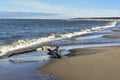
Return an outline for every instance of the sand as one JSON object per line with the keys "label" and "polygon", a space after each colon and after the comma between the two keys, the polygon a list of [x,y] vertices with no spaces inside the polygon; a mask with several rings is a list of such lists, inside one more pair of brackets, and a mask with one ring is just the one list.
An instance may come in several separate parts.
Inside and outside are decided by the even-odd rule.
{"label": "sand", "polygon": [[108,35],[104,35],[103,37],[108,38],[120,38],[120,34],[112,34]]}
{"label": "sand", "polygon": [[[102,37],[107,38],[120,38],[120,34],[108,34],[110,35],[105,35]],[[120,30],[113,30],[114,32],[118,32],[119,33],[120,31]]]}
{"label": "sand", "polygon": [[[74,57],[71,57],[63,59],[58,59],[52,60],[54,61],[49,64],[41,68],[40,67],[40,71],[44,72],[45,73],[57,76],[60,80],[120,80],[120,48],[119,46],[117,47],[105,47],[91,48],[75,49],[71,50],[71,52],[69,56],[72,54],[75,54]],[[90,55],[83,55],[84,54],[86,53],[89,54],[90,52]],[[82,54],[82,57],[81,55]]]}
{"label": "sand", "polygon": [[120,30],[114,30],[112,31],[119,32],[120,32]]}

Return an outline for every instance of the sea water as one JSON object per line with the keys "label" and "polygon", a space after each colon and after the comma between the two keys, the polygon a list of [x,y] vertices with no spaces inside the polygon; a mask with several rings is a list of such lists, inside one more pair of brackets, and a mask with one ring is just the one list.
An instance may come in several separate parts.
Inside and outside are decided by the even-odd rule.
{"label": "sea water", "polygon": [[[119,22],[115,21],[110,21],[92,20],[75,20],[63,19],[59,20],[51,19],[0,19],[0,48],[1,56],[4,55],[9,52],[12,51],[26,48],[39,46],[42,45],[61,45],[78,44],[99,43],[103,42],[103,43],[107,41],[107,42],[111,42],[113,40],[107,40],[103,38],[98,39],[100,38],[98,37],[102,37],[103,33],[104,34],[112,33],[109,30],[117,28],[119,28]],[[119,42],[120,40],[116,40],[116,42]],[[39,53],[41,52],[37,52],[35,53]],[[43,52],[41,53],[45,53],[47,52]]]}
{"label": "sea water", "polygon": [[75,33],[77,32],[81,32],[81,34],[85,32],[84,31],[87,33],[88,32],[92,32],[90,31],[96,30],[96,31],[100,29],[108,27],[108,28],[110,27],[114,27],[116,23],[117,22],[103,21],[93,21],[77,20],[78,21],[74,20],[71,21],[67,20],[38,20],[32,19],[34,20],[30,19],[1,19],[0,22],[0,44],[6,44],[16,42],[21,40],[25,40],[38,39],[48,37],[49,39],[49,36],[56,35],[56,37],[59,37],[63,35],[63,34],[67,36],[64,37],[71,36],[67,34],[74,34],[70,37],[78,35]]}

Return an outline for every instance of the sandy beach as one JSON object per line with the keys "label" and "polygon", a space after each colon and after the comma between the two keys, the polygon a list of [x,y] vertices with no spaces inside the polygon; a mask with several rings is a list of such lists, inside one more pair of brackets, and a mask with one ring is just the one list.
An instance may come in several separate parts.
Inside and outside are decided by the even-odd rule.
{"label": "sandy beach", "polygon": [[104,35],[103,37],[108,38],[120,38],[120,34],[112,34],[108,35]]}
{"label": "sandy beach", "polygon": [[[70,55],[75,54],[76,56],[63,59],[59,60],[60,59],[56,60],[55,60],[48,65],[43,67],[39,70],[45,73],[50,74],[57,76],[60,80],[120,80],[120,75],[119,77],[120,71],[120,53],[119,55],[120,50],[120,46],[116,47],[106,47],[90,48],[76,49],[72,49],[70,54],[67,56],[72,56]],[[90,54],[92,55],[87,55],[79,56],[82,54],[86,54],[84,53]]]}
{"label": "sandy beach", "polygon": [[120,31],[120,30],[113,30],[113,31],[118,33],[116,34],[111,34],[102,36],[105,38],[111,38],[115,39],[116,38],[120,38],[120,34],[118,34]]}
{"label": "sandy beach", "polygon": [[119,32],[120,32],[120,30],[114,30],[112,31]]}

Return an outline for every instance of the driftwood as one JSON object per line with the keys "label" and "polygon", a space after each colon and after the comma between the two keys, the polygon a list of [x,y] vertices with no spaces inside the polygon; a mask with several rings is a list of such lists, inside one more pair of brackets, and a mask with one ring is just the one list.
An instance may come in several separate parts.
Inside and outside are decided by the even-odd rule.
{"label": "driftwood", "polygon": [[40,47],[36,49],[37,51],[44,50],[52,49],[52,47],[50,46],[44,46]]}
{"label": "driftwood", "polygon": [[10,57],[14,55],[23,54],[29,52],[36,51],[36,48],[30,47],[31,48],[26,48],[17,50],[6,52],[8,53],[3,56],[7,56]]}
{"label": "driftwood", "polygon": [[[23,54],[29,52],[37,51],[44,50],[51,49],[51,47],[49,46],[43,46],[41,47],[30,47],[17,50],[7,52],[4,56],[6,56],[10,57],[14,55]],[[38,50],[38,49],[39,49],[40,50]]]}

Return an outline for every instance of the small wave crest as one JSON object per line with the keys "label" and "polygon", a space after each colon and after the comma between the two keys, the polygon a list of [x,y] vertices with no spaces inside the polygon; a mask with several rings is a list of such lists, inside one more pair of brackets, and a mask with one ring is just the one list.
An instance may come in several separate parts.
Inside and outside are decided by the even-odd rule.
{"label": "small wave crest", "polygon": [[20,40],[17,42],[11,43],[13,44],[5,45],[1,45],[0,48],[0,56],[4,55],[11,51],[22,49],[26,48],[33,47],[37,46],[39,44],[52,41],[57,40],[69,38],[71,38],[75,36],[79,36],[85,34],[97,32],[108,28],[115,27],[117,23],[117,21],[114,21],[109,24],[105,26],[99,26],[94,28],[86,29],[71,33],[61,34],[53,34],[47,37],[40,38],[36,39],[26,40]]}

